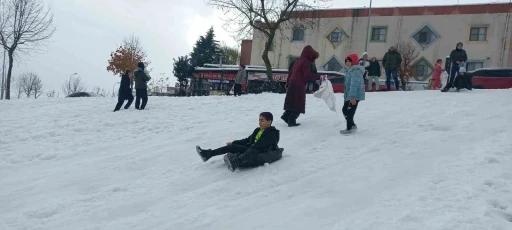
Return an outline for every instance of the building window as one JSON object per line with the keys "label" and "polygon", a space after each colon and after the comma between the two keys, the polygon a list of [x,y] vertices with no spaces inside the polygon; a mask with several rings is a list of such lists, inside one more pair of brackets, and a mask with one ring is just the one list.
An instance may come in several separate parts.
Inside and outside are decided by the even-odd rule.
{"label": "building window", "polygon": [[305,41],[305,28],[293,28],[292,31],[292,41]]}
{"label": "building window", "polygon": [[426,25],[423,28],[418,31],[413,35],[413,39],[424,49],[425,49],[432,44],[440,37],[430,26]]}
{"label": "building window", "polygon": [[424,80],[432,74],[433,70],[433,69],[429,63],[423,58],[421,58],[415,65],[415,75],[418,80]]}
{"label": "building window", "polygon": [[323,65],[324,70],[329,71],[334,71],[338,72],[342,70],[343,68],[343,67],[336,57],[334,55],[327,63]]}
{"label": "building window", "polygon": [[347,36],[345,32],[341,29],[337,27],[332,31],[326,37],[333,46],[335,47],[338,45],[347,38]]}
{"label": "building window", "polygon": [[371,41],[378,42],[385,42],[387,37],[387,27],[374,27],[372,28],[371,37]]}
{"label": "building window", "polygon": [[466,71],[472,71],[474,70],[483,68],[484,63],[482,62],[466,62]]}
{"label": "building window", "polygon": [[471,27],[470,30],[470,34],[469,41],[486,41],[487,39],[487,27]]}

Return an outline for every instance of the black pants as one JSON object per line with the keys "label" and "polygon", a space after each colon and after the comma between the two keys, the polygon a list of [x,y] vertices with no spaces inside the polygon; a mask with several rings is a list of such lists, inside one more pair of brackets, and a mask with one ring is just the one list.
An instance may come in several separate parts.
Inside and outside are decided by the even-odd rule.
{"label": "black pants", "polygon": [[241,89],[242,91],[242,84],[235,84],[234,87],[234,95],[236,96],[238,96],[236,95],[241,96],[242,92]]}
{"label": "black pants", "polygon": [[269,160],[266,158],[274,158],[271,156],[267,157],[263,156],[261,152],[255,149],[249,148],[245,146],[232,144],[233,145],[227,145],[223,147],[216,149],[212,151],[211,156],[223,155],[229,153],[235,153],[238,158],[240,162],[240,167],[255,167],[263,165],[266,163],[273,163],[268,161],[276,161],[274,160]]}
{"label": "black pants", "polygon": [[342,111],[347,122],[347,130],[351,130],[355,124],[354,121],[354,117],[359,101],[356,101],[356,104],[354,105],[351,104],[350,101],[345,101],[343,106]]}
{"label": "black pants", "polygon": [[293,126],[294,125],[298,123],[296,121],[300,115],[300,113],[298,112],[288,111],[290,110],[285,110],[282,116],[281,117],[286,123]]}
{"label": "black pants", "polygon": [[124,108],[127,109],[130,107],[134,99],[132,92],[131,94],[131,89],[130,91],[122,92],[120,90],[118,97],[118,102],[115,107],[115,110],[113,111],[119,111],[123,104],[125,100],[128,100],[128,102],[125,106]]}
{"label": "black pants", "polygon": [[[144,109],[146,105],[148,100],[147,89],[136,89],[136,97],[135,108],[137,109],[144,110]],[[140,104],[141,98],[142,100],[142,104]]]}

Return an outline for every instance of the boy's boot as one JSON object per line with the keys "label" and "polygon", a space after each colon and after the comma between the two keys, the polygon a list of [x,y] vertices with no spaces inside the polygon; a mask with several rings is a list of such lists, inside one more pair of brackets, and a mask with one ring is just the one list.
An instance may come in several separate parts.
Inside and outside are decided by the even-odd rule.
{"label": "boy's boot", "polygon": [[201,158],[204,161],[202,162],[206,162],[209,159],[211,158],[211,154],[212,150],[202,150],[197,144],[196,149],[196,150],[198,154]]}
{"label": "boy's boot", "polygon": [[231,153],[227,153],[224,157],[224,161],[228,167],[229,170],[233,172],[237,169],[239,165],[238,156],[237,158],[236,154]]}
{"label": "boy's boot", "polygon": [[291,127],[299,126],[300,124],[301,123],[297,123],[296,120],[299,117],[300,113],[291,111],[288,117],[288,126]]}

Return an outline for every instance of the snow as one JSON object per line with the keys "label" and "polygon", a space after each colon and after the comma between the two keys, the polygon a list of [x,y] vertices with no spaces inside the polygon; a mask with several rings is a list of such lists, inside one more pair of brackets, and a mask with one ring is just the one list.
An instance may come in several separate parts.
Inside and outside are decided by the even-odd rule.
{"label": "snow", "polygon": [[[323,101],[308,94],[306,113],[298,119],[302,126],[288,129],[280,119],[284,95],[271,94],[249,95],[238,98],[217,96],[184,98],[150,97],[146,111],[131,110],[112,113],[116,98],[49,98],[0,102],[0,229],[97,230],[137,229],[222,230],[236,229],[401,230],[461,230],[512,229],[512,90],[475,90],[471,92],[443,93],[431,91],[367,93],[367,100],[360,104],[355,118],[360,131],[350,136],[341,136],[338,131],[345,125],[342,115],[330,111]],[[280,146],[285,149],[283,159],[270,165],[230,172],[219,156],[204,163],[195,152],[196,143],[205,148],[214,148],[234,139],[245,137],[257,126],[257,115],[263,111],[274,112],[275,125],[281,132]],[[337,102],[341,103],[343,95],[337,94]]]}

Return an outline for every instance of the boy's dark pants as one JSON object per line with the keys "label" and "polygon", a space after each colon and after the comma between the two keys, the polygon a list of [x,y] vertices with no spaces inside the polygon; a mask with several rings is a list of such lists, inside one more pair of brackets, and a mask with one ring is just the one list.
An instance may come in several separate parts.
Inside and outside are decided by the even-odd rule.
{"label": "boy's dark pants", "polygon": [[[139,109],[144,110],[144,109],[146,105],[148,100],[147,89],[136,89],[136,100],[135,105],[136,109]],[[142,98],[142,105],[140,105],[140,102]]]}
{"label": "boy's dark pants", "polygon": [[125,107],[123,108],[128,109],[132,103],[134,99],[133,95],[132,95],[131,91],[132,90],[123,92],[119,91],[118,99],[118,103],[116,104],[115,111],[119,111],[122,106],[125,100],[128,100],[128,102],[125,106]]}
{"label": "boy's dark pants", "polygon": [[266,163],[270,163],[273,161],[266,160],[258,150],[241,145],[232,144],[216,149],[211,152],[211,156],[223,155],[227,153],[233,153],[237,155],[241,163],[240,167],[254,167],[263,165]]}
{"label": "boy's dark pants", "polygon": [[351,130],[355,124],[354,121],[354,117],[359,101],[356,101],[356,104],[354,105],[351,104],[350,101],[345,101],[342,110],[343,113],[347,122],[347,130]]}

